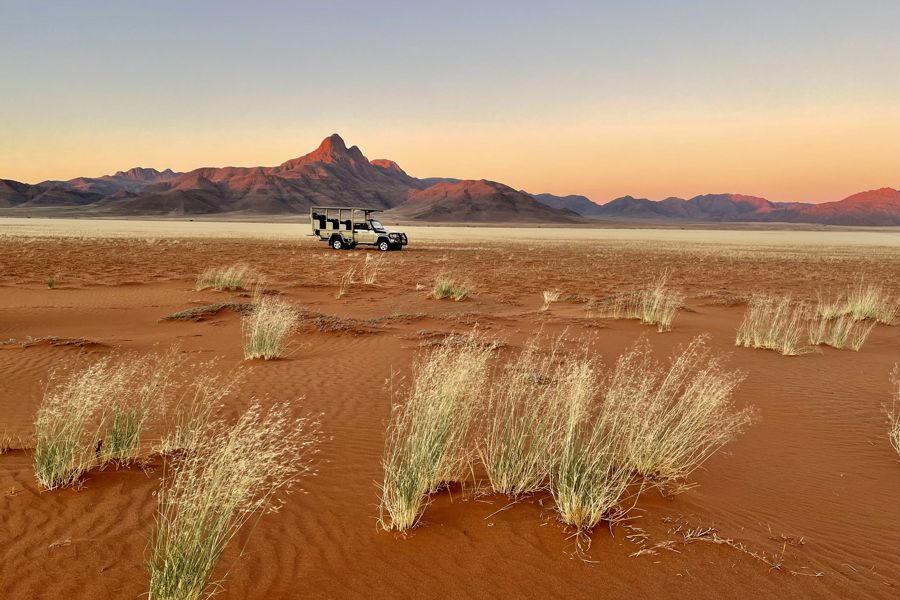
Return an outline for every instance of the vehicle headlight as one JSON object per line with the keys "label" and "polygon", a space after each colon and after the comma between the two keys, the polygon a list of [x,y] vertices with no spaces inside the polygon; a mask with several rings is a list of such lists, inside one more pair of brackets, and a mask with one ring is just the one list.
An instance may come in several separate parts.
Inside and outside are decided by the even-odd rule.
{"label": "vehicle headlight", "polygon": [[395,239],[397,239],[401,236],[397,233],[391,233],[390,232],[389,237]]}

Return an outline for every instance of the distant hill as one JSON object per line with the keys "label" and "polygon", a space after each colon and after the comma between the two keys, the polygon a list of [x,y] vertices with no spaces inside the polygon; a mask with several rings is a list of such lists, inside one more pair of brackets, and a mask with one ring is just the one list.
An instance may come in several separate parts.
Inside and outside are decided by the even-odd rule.
{"label": "distant hill", "polygon": [[312,205],[359,206],[380,209],[395,209],[394,214],[417,220],[531,222],[571,222],[580,218],[571,212],[549,209],[530,196],[492,182],[418,179],[407,174],[396,162],[385,159],[368,160],[356,145],[348,148],[340,135],[334,134],[323,140],[315,151],[272,167],[208,167],[180,173],[138,167],[99,178],[79,178],[67,181],[48,181],[33,185],[0,179],[0,206],[27,214],[30,209],[56,207],[77,210],[77,214],[120,216],[243,214],[304,214]]}
{"label": "distant hill", "polygon": [[581,195],[576,195],[558,196],[547,193],[532,194],[539,202],[552,208],[569,210],[585,217],[592,217],[599,216],[600,212],[600,206],[586,197]]}
{"label": "distant hill", "polygon": [[576,213],[563,209],[550,208],[538,202],[530,195],[499,183],[485,180],[437,183],[422,190],[412,191],[405,202],[391,211],[391,215],[436,222],[482,222],[489,223],[520,222],[539,223],[543,222],[562,223],[575,223],[584,220]]}
{"label": "distant hill", "polygon": [[593,219],[630,221],[717,222],[786,222],[868,226],[900,225],[900,191],[889,187],[856,194],[838,202],[819,204],[773,202],[764,198],[735,194],[704,194],[687,200],[673,197],[658,201],[625,196],[600,205],[581,195],[530,194],[493,181],[434,177],[421,179],[407,174],[396,162],[386,159],[368,160],[357,146],[348,147],[338,134],[326,137],[314,151],[272,167],[204,167],[184,173],[137,167],[110,175],[28,184],[0,178],[0,206],[8,214],[47,214],[48,210],[76,216],[115,216],[258,215],[303,214],[313,205],[360,206],[386,210],[395,217],[432,222],[577,223]]}
{"label": "distant hill", "polygon": [[787,222],[866,226],[883,226],[900,225],[900,191],[890,188],[860,193],[840,201],[818,204],[773,202],[763,198],[734,194],[710,194],[698,196],[687,200],[673,197],[658,201],[626,196],[611,201],[589,216],[598,218],[630,220],[681,220],[711,222]]}

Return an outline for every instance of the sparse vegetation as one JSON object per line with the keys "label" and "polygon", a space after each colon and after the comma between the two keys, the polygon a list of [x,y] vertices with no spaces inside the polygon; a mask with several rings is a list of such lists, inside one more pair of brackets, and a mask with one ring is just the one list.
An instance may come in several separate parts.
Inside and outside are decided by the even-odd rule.
{"label": "sparse vegetation", "polygon": [[258,276],[250,266],[238,263],[229,266],[208,268],[197,279],[195,287],[197,291],[211,288],[217,291],[226,291],[247,290],[251,288],[252,284],[258,280]]}
{"label": "sparse vegetation", "polygon": [[472,294],[472,290],[468,286],[459,283],[445,275],[439,275],[436,279],[433,286],[431,295],[437,299],[441,299],[450,298],[457,302],[461,301],[467,298]]}
{"label": "sparse vegetation", "polygon": [[807,325],[808,309],[805,303],[795,301],[789,296],[754,295],[751,299],[744,317],[736,336],[736,345],[745,347],[771,349],[783,355],[799,355],[807,350],[802,344],[803,335]]}
{"label": "sparse vegetation", "polygon": [[221,422],[211,422],[205,425],[189,451],[175,461],[174,467],[164,476],[158,496],[157,525],[152,539],[148,564],[150,573],[150,598],[154,600],[197,600],[211,596],[216,591],[208,589],[216,565],[226,547],[247,522],[271,508],[271,501],[277,492],[290,486],[299,473],[310,472],[310,460],[319,440],[318,423],[307,418],[291,419],[287,405],[279,405],[266,412],[254,403],[234,425],[228,426]]}
{"label": "sparse vegetation", "polygon": [[476,398],[485,392],[487,384],[488,360],[492,350],[471,336],[465,345],[440,345],[414,366],[413,381],[406,401],[393,406],[386,437],[383,461],[384,477],[381,487],[380,524],[384,529],[403,531],[417,525],[429,498],[442,484],[460,480],[469,461],[469,453],[465,444],[476,409]]}
{"label": "sparse vegetation", "polygon": [[684,295],[671,290],[667,286],[669,274],[665,271],[653,285],[645,288],[617,294],[591,306],[597,309],[601,317],[616,319],[638,319],[642,323],[656,325],[659,332],[671,331],[672,323],[679,308],[683,307]]}
{"label": "sparse vegetation", "polygon": [[287,336],[296,324],[299,318],[296,310],[291,306],[283,301],[271,298],[263,298],[254,304],[253,310],[242,318],[243,340],[243,351],[245,359],[261,358],[265,360],[270,360],[278,358],[284,353],[284,343]]}
{"label": "sparse vegetation", "polygon": [[561,422],[560,408],[567,399],[560,396],[571,391],[563,384],[566,380],[557,361],[557,343],[546,354],[540,351],[535,338],[514,358],[505,367],[492,383],[484,417],[484,434],[478,445],[479,453],[494,492],[514,496],[531,493],[545,487],[558,450]]}
{"label": "sparse vegetation", "polygon": [[824,344],[839,349],[849,346],[853,350],[858,352],[876,325],[874,321],[866,323],[856,320],[850,314],[830,319],[826,318],[821,314],[811,320],[809,326],[809,342],[813,345]]}
{"label": "sparse vegetation", "polygon": [[542,306],[540,310],[544,311],[548,310],[551,304],[558,301],[560,299],[561,293],[558,291],[554,291],[544,290],[542,296],[543,294],[543,302]]}
{"label": "sparse vegetation", "polygon": [[705,336],[698,336],[681,352],[674,356],[668,369],[653,361],[647,341],[640,341],[618,359],[605,390],[605,411],[616,416],[615,422],[624,437],[624,459],[630,468],[647,479],[661,485],[672,483],[688,476],[722,446],[730,441],[750,423],[753,417],[752,409],[734,410],[731,399],[734,390],[744,377],[738,372],[724,369],[720,360],[712,356]]}
{"label": "sparse vegetation", "polygon": [[884,291],[881,285],[868,283],[861,280],[854,286],[848,287],[846,293],[831,301],[819,301],[818,314],[825,319],[830,320],[846,316],[855,321],[870,320],[889,325],[893,323],[898,308],[897,301]]}
{"label": "sparse vegetation", "polygon": [[893,392],[894,392],[891,407],[886,411],[888,416],[889,428],[888,434],[891,444],[897,453],[900,454],[900,363],[894,365],[894,369],[892,374]]}
{"label": "sparse vegetation", "polygon": [[45,281],[46,284],[48,289],[55,289],[57,285],[58,281],[56,276],[49,276]]}

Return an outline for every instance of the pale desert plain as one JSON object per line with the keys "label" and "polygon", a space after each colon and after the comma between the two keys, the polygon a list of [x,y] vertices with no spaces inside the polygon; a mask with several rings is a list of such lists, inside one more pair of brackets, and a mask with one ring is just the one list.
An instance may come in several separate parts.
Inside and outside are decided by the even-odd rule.
{"label": "pale desert plain", "polygon": [[[176,347],[190,366],[214,359],[221,374],[243,369],[244,377],[221,407],[222,419],[234,419],[255,397],[263,406],[288,401],[294,413],[319,415],[321,434],[312,472],[301,474],[292,493],[275,494],[276,511],[255,518],[231,541],[213,573],[222,599],[307,598],[760,598],[896,598],[900,593],[900,457],[891,445],[886,410],[895,394],[890,373],[900,358],[900,326],[876,323],[858,351],[806,344],[796,357],[734,343],[753,294],[788,295],[813,307],[862,283],[876,285],[893,301],[900,299],[900,232],[895,229],[809,231],[781,230],[405,227],[411,243],[402,252],[336,251],[310,237],[303,223],[0,219],[0,432],[7,450],[0,457],[0,598],[146,598],[148,547],[156,523],[157,495],[166,459],[152,450],[160,425],[146,429],[146,455],[128,465],[92,469],[76,484],[47,492],[37,482],[33,466],[35,418],[52,376],[124,351],[143,356]],[[385,437],[392,405],[407,394],[414,362],[454,337],[473,332],[492,345],[491,367],[495,370],[538,334],[543,345],[558,338],[564,352],[587,353],[607,370],[640,338],[662,362],[701,334],[708,334],[711,353],[744,376],[733,392],[734,411],[754,407],[754,420],[673,490],[647,488],[629,504],[627,518],[578,537],[559,519],[546,489],[516,499],[492,493],[476,454],[466,477],[432,494],[417,526],[404,533],[384,530],[378,523]],[[240,307],[254,302],[254,290],[196,290],[195,281],[206,268],[249,265],[262,289],[300,312],[283,357],[276,360],[244,360]],[[666,287],[685,297],[669,331],[602,313],[603,299],[651,285],[667,274]],[[432,297],[435,280],[443,275],[464,284],[472,293],[460,302]],[[186,320],[162,320],[180,311],[225,302],[224,310],[199,311]],[[544,292],[558,293],[546,304]]]}

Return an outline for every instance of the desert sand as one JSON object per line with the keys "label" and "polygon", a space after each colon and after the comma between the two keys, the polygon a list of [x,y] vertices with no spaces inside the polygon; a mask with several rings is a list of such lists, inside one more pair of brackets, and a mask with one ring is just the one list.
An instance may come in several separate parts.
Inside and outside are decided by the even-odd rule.
{"label": "desert sand", "polygon": [[[147,592],[146,549],[153,526],[162,462],[152,456],[144,467],[93,471],[80,488],[41,492],[31,469],[29,439],[48,375],[55,366],[96,358],[120,349],[149,353],[178,343],[195,363],[216,357],[223,371],[243,365],[250,372],[223,412],[236,415],[253,396],[267,402],[294,401],[297,412],[321,413],[325,435],[317,476],[302,480],[303,493],[287,495],[280,513],[265,515],[230,546],[220,566],[223,599],[320,598],[639,598],[657,596],[703,598],[896,598],[900,589],[900,461],[888,442],[882,404],[891,401],[890,371],[900,357],[900,327],[879,325],[859,352],[822,348],[797,357],[734,346],[734,336],[751,292],[786,292],[811,300],[864,278],[900,297],[900,235],[895,231],[784,231],[408,228],[410,247],[386,254],[375,285],[354,284],[340,300],[334,297],[341,275],[375,250],[333,251],[311,239],[302,224],[5,219],[0,222],[0,434],[22,442],[0,456],[0,597],[12,600],[39,598],[139,598]],[[421,525],[404,537],[381,531],[376,524],[384,430],[391,400],[387,379],[409,375],[412,360],[437,338],[475,328],[502,345],[500,357],[515,351],[540,326],[548,336],[563,334],[571,350],[588,344],[607,364],[643,335],[661,360],[702,332],[710,334],[713,348],[748,376],[735,393],[736,406],[756,405],[761,419],[690,478],[697,486],[671,498],[654,491],[642,496],[628,525],[598,527],[584,556],[556,518],[547,495],[516,502],[483,493],[476,480],[436,496]],[[160,322],[160,318],[186,308],[233,299],[246,303],[248,294],[193,290],[202,269],[245,262],[264,274],[266,287],[307,313],[284,360],[245,362],[240,351],[240,315],[225,311],[199,321]],[[669,333],[631,321],[604,320],[591,313],[588,300],[646,284],[666,269],[687,300]],[[430,299],[427,291],[440,272],[470,283],[476,295],[460,303]],[[683,538],[688,528],[713,528],[745,549]],[[542,290],[561,290],[563,300],[540,312]],[[669,542],[668,549],[639,552]]]}

